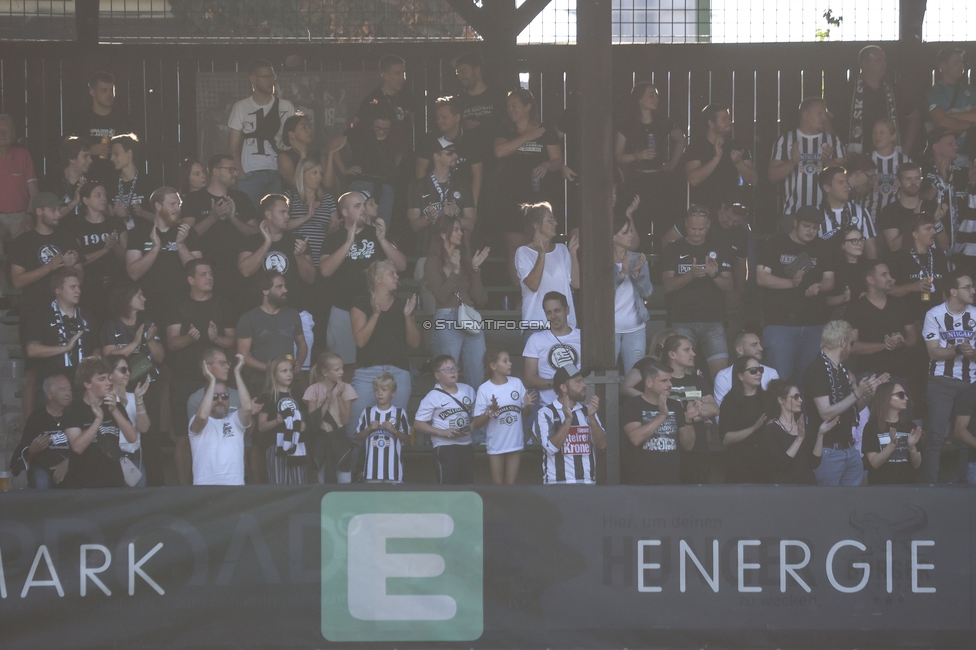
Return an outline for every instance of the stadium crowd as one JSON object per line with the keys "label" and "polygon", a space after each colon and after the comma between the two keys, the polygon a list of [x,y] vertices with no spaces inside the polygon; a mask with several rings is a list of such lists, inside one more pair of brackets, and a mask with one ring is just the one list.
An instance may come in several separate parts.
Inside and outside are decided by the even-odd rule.
{"label": "stadium crowd", "polygon": [[[10,288],[19,289],[20,340],[28,362],[23,440],[10,462],[36,488],[164,485],[163,439],[170,438],[178,484],[403,482],[403,446],[432,444],[443,484],[473,483],[476,446],[484,445],[493,483],[515,484],[526,442],[541,444],[543,484],[595,484],[598,450],[619,435],[622,478],[626,484],[769,483],[848,485],[950,481],[976,483],[976,289],[976,90],[965,82],[964,51],[950,48],[937,54],[937,80],[924,99],[908,97],[887,81],[884,51],[871,45],[861,51],[846,106],[808,96],[798,107],[798,128],[782,133],[771,151],[767,178],[778,191],[779,231],[766,239],[751,232],[759,174],[749,147],[736,140],[728,105],[705,105],[690,134],[660,113],[658,89],[639,82],[615,117],[614,269],[586,269],[575,228],[564,234],[552,208],[575,175],[562,146],[573,130],[540,121],[532,92],[489,87],[481,57],[468,53],[455,61],[461,93],[434,101],[428,133],[404,90],[405,61],[386,55],[379,64],[380,85],[366,97],[348,131],[318,150],[312,122],[275,93],[275,68],[263,59],[248,67],[253,93],[233,105],[226,152],[204,161],[185,160],[177,188],[146,177],[145,152],[131,121],[116,104],[113,75],[100,71],[91,78],[85,108],[68,117],[57,170],[40,179],[10,117],[0,115],[0,213]],[[604,431],[598,397],[586,398],[574,297],[584,271],[614,274],[616,357],[624,374],[618,431]],[[522,348],[488,347],[478,310],[487,306],[489,243],[521,290]],[[410,350],[429,345],[434,387],[413,407]],[[668,326],[655,334],[647,305],[653,292],[663,292]],[[398,290],[405,272],[420,282],[417,295]],[[939,464],[951,439],[960,461]],[[649,232],[661,253],[647,255]]]}

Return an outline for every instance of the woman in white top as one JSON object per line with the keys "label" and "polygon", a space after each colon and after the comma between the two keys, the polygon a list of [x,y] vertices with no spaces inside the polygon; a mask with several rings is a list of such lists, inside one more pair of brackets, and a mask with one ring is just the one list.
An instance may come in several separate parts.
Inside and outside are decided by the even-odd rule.
{"label": "woman in white top", "polygon": [[120,436],[119,445],[122,455],[128,457],[142,473],[142,477],[135,487],[146,487],[147,483],[145,468],[142,459],[141,436],[149,431],[150,423],[144,399],[150,384],[149,376],[140,384],[136,385],[133,392],[127,392],[130,376],[130,370],[127,357],[117,354],[110,354],[105,357],[113,368],[110,378],[112,382],[113,391],[119,404],[123,407],[130,422],[134,423],[137,435],[135,442],[130,442]]}
{"label": "woman in white top", "polygon": [[577,233],[570,238],[567,245],[553,242],[558,232],[558,225],[548,202],[523,205],[524,220],[531,239],[531,244],[517,248],[515,256],[516,271],[522,291],[522,320],[535,321],[541,324],[523,332],[523,343],[535,329],[543,329],[546,318],[542,303],[547,292],[556,291],[566,296],[569,303],[568,323],[573,327],[577,327],[572,291],[580,287],[580,268],[578,258],[579,238]]}
{"label": "woman in white top", "polygon": [[625,376],[646,353],[646,323],[650,317],[643,301],[653,293],[653,286],[650,280],[646,255],[632,251],[637,235],[631,219],[624,214],[613,219],[614,234],[613,238],[615,275],[614,274],[615,296],[615,359],[623,357],[623,369]]}

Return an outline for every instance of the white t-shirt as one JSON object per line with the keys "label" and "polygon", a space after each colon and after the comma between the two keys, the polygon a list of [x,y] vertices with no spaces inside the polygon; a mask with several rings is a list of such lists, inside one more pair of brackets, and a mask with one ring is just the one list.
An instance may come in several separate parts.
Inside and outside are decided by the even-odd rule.
{"label": "white t-shirt", "polygon": [[[713,387],[713,396],[718,406],[720,406],[724,398],[731,389],[732,383],[732,374],[733,368],[730,366],[723,369],[716,374]],[[762,365],[764,370],[761,382],[761,387],[765,390],[771,381],[779,378],[777,371],[769,366]]]}
{"label": "white t-shirt", "polygon": [[[961,314],[954,314],[948,310],[947,303],[942,303],[929,310],[924,317],[922,335],[925,342],[937,340],[940,348],[950,348],[967,342],[973,343],[976,336],[976,307],[968,304]],[[950,359],[930,363],[929,376],[953,378],[972,384],[976,378],[976,368],[970,360],[960,354]]]}
{"label": "white t-shirt", "polygon": [[[191,447],[194,485],[244,485],[244,428],[241,424],[239,410],[223,419],[209,418],[202,431],[196,435],[190,428],[189,436]],[[196,418],[195,414],[190,422],[191,426]]]}
{"label": "white t-shirt", "polygon": [[522,292],[522,319],[545,322],[546,318],[542,304],[545,294],[551,291],[557,291],[566,296],[569,308],[568,323],[575,328],[577,324],[571,286],[572,257],[565,244],[556,244],[553,251],[547,253],[542,277],[537,291],[531,291],[526,285],[524,281],[535,265],[538,255],[535,250],[527,246],[518,247],[515,256],[515,264]]}
{"label": "white t-shirt", "polygon": [[[523,350],[523,357],[538,359],[538,374],[541,379],[553,379],[556,370],[561,366],[569,364],[577,367],[581,367],[581,337],[580,330],[574,328],[568,335],[558,337],[549,330],[542,330],[531,335],[527,341]],[[555,394],[552,388],[540,391],[540,404],[548,404],[555,400]]]}
{"label": "white t-shirt", "polygon": [[444,430],[456,427],[461,431],[467,431],[467,435],[456,437],[452,439],[441,436],[430,436],[433,447],[452,445],[470,445],[472,441],[470,431],[471,418],[470,414],[474,407],[476,397],[474,389],[469,384],[457,383],[457,393],[447,394],[438,382],[434,388],[422,399],[415,416],[415,420],[431,424],[435,429]]}
{"label": "white t-shirt", "polygon": [[476,398],[474,416],[484,415],[494,396],[500,410],[498,417],[489,419],[487,427],[486,452],[491,455],[520,451],[524,448],[524,436],[522,414],[526,389],[520,379],[509,376],[505,385],[496,385],[489,380],[482,384],[478,389]]}
{"label": "white t-shirt", "polygon": [[[242,143],[241,160],[245,173],[262,170],[277,170],[277,152],[281,147],[282,128],[286,119],[295,114],[295,107],[289,100],[274,98],[267,105],[258,106],[250,95],[247,98],[240,100],[233,106],[228,123],[228,128],[242,131]],[[265,118],[267,112],[273,105],[278,100],[278,126],[273,141],[251,136],[259,126],[258,120]],[[274,115],[267,118],[273,120]]]}
{"label": "white t-shirt", "polygon": [[[136,399],[134,393],[127,391],[126,396],[127,401],[125,408],[127,417],[135,429],[137,438],[134,443],[129,443],[120,432],[119,439],[119,446],[122,451],[128,453],[133,453],[139,450],[141,446],[141,436],[136,425],[137,413]],[[146,409],[145,403],[142,409]]]}
{"label": "white t-shirt", "polygon": [[[644,328],[644,324],[640,322],[635,304],[636,298],[636,290],[632,280],[628,277],[615,289],[615,334],[631,333]],[[614,263],[618,276],[622,268],[622,264]]]}

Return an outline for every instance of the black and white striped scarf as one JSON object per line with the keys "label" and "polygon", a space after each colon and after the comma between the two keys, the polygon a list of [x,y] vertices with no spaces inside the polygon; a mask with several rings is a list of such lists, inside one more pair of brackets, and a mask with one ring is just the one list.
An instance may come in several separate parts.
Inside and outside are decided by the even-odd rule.
{"label": "black and white striped scarf", "polygon": [[[827,356],[825,352],[821,351],[821,357],[826,369],[830,385],[830,394],[829,396],[831,405],[838,403],[854,392],[849,373],[844,365],[840,363],[835,367],[831,359]],[[852,407],[854,411],[854,426],[859,425],[859,416],[857,407]]]}

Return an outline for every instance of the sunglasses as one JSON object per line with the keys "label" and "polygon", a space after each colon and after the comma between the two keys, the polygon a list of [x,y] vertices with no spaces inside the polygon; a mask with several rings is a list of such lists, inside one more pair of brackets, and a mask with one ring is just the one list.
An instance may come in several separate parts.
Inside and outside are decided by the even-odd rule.
{"label": "sunglasses", "polygon": [[845,243],[856,245],[860,245],[865,243],[865,238],[861,238],[845,239],[844,242]]}
{"label": "sunglasses", "polygon": [[764,373],[764,368],[761,366],[754,367],[748,368],[744,371],[754,375],[760,375]]}
{"label": "sunglasses", "polygon": [[901,399],[905,399],[906,397],[906,392],[904,391],[899,391],[892,393],[892,396]]}
{"label": "sunglasses", "polygon": [[215,393],[214,395],[214,399],[217,400],[217,399],[222,400],[229,400],[230,396],[230,394],[226,392],[222,393]]}

